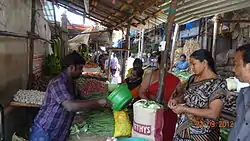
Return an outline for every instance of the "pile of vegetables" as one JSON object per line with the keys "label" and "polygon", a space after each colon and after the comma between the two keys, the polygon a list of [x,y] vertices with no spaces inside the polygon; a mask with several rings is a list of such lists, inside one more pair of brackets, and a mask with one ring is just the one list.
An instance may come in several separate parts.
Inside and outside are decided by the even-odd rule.
{"label": "pile of vegetables", "polygon": [[102,81],[107,81],[108,79],[107,75],[103,73],[97,72],[83,72],[83,73],[82,77],[86,78],[90,78],[95,79]]}
{"label": "pile of vegetables", "polygon": [[102,92],[104,93],[108,91],[108,89],[104,82],[96,80],[97,79],[86,79],[86,81],[77,84],[83,95],[84,96],[89,96],[89,94],[93,93]]}
{"label": "pile of vegetables", "polygon": [[188,80],[189,78],[192,74],[189,72],[183,71],[185,72],[178,72],[172,73],[180,79],[183,80]]}
{"label": "pile of vegetables", "polygon": [[61,39],[59,38],[55,39],[54,38],[52,45],[53,54],[48,54],[50,55],[46,56],[45,61],[45,72],[47,76],[54,76],[58,75],[61,71],[61,64],[60,57],[60,53],[59,49],[61,48]]}
{"label": "pile of vegetables", "polygon": [[99,66],[95,63],[91,62],[87,62],[84,66],[86,68],[97,68]]}
{"label": "pile of vegetables", "polygon": [[46,92],[43,92],[35,90],[22,90],[20,89],[14,96],[13,100],[19,102],[30,104],[32,104],[41,105],[44,99],[45,93]]}
{"label": "pile of vegetables", "polygon": [[103,109],[105,110],[95,110],[87,111],[83,113],[86,117],[86,119],[83,123],[77,124],[72,125],[71,130],[70,128],[71,133],[69,134],[78,136],[79,134],[83,134],[85,133],[89,135],[106,136],[113,136],[114,132],[114,118],[113,113],[112,111],[108,109]]}
{"label": "pile of vegetables", "polygon": [[158,102],[152,101],[150,101],[143,99],[141,100],[140,100],[133,104],[136,106],[138,106],[144,108],[155,110],[162,108],[164,107],[162,105],[157,103]]}
{"label": "pile of vegetables", "polygon": [[231,130],[227,128],[224,128],[220,129],[220,141],[227,141],[229,136],[230,131]]}

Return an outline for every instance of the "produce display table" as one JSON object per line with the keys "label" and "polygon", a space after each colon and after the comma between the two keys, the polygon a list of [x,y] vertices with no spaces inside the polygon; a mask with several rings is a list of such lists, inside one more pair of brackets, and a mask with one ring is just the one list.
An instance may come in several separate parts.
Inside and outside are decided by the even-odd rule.
{"label": "produce display table", "polygon": [[20,102],[12,101],[10,102],[10,106],[21,107],[26,107],[35,108],[39,108],[40,106],[41,105],[31,104],[24,103]]}
{"label": "produce display table", "polygon": [[88,78],[92,79],[96,79],[102,81],[107,81],[108,80],[108,76],[104,73],[96,72],[83,72],[81,77],[88,79]]}

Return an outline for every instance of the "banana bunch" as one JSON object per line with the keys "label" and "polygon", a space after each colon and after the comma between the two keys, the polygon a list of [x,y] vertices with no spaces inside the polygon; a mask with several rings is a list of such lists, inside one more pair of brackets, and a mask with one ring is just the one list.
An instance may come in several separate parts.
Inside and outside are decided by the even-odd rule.
{"label": "banana bunch", "polygon": [[45,66],[46,74],[50,76],[56,75],[60,73],[61,71],[61,63],[60,59],[61,61],[60,55],[61,57],[60,53],[61,54],[60,50],[61,46],[62,42],[61,44],[61,40],[59,37],[55,39],[53,39],[52,44],[52,48],[54,53],[50,55],[47,56],[45,60]]}

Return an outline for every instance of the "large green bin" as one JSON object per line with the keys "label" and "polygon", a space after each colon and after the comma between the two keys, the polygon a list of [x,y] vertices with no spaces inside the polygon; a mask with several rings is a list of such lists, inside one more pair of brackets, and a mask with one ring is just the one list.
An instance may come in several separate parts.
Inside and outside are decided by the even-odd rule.
{"label": "large green bin", "polygon": [[115,110],[119,111],[127,107],[131,101],[132,101],[133,97],[129,89],[128,88],[127,84],[122,84],[120,85],[108,96],[108,100],[113,104],[112,108]]}

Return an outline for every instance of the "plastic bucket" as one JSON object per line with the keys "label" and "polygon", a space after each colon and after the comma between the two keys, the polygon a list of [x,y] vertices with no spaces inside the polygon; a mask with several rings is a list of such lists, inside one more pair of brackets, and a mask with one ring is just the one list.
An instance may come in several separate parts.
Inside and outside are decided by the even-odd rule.
{"label": "plastic bucket", "polygon": [[108,97],[108,99],[113,105],[112,109],[119,111],[127,107],[131,101],[132,101],[133,97],[130,91],[127,86],[127,84],[123,84],[119,85]]}
{"label": "plastic bucket", "polygon": [[123,139],[118,139],[118,141],[149,141],[143,138],[121,138]]}

